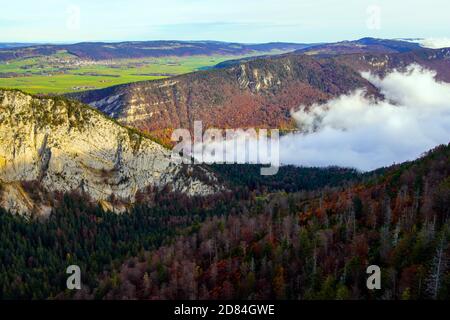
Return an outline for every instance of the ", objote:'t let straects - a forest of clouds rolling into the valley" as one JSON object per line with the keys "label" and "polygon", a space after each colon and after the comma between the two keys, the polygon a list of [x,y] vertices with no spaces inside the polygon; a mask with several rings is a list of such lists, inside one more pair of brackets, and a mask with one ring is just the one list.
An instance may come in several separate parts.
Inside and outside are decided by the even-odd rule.
{"label": ", objote:'t let straects - a forest of clouds rolling into the valley", "polygon": [[[383,97],[369,97],[363,88],[330,100],[323,104],[315,104],[311,106],[301,106],[292,112],[292,117],[298,125],[299,133],[293,133],[282,136],[279,142],[279,164],[318,167],[336,166],[354,168],[364,171],[368,171],[398,163],[416,159],[426,151],[438,145],[447,143],[450,136],[450,84],[435,80],[435,72],[414,64],[409,66],[403,71],[393,70],[382,78],[365,71],[363,76],[379,89]],[[204,160],[210,162],[231,158],[236,148],[247,153],[246,159],[252,159],[250,152],[258,154],[260,147],[258,140],[243,132],[233,139],[221,142],[204,143],[205,153]],[[260,161],[268,164],[273,160],[269,151]],[[217,150],[224,152],[218,156]]]}
{"label": ", objote:'t let straects - a forest of clouds rolling into the valley", "polygon": [[[252,301],[251,305],[274,304],[279,319],[287,306],[274,300],[450,300],[450,33],[448,0],[373,1],[221,0],[45,1],[2,1],[0,15],[0,300],[188,300],[195,307],[200,299],[233,306],[233,318],[239,318],[237,301]],[[175,302],[164,304],[162,317],[155,312],[162,304],[142,303],[148,315],[160,319],[177,317]],[[244,152],[236,158],[251,161],[210,163],[207,152],[222,150],[221,160],[227,159],[229,145]],[[241,132],[243,136],[223,142],[198,139],[208,130]],[[251,137],[268,132],[271,149],[261,163],[253,162],[263,140]],[[195,148],[182,163],[178,147],[181,142]],[[331,308],[313,304],[315,313],[343,306],[349,313],[351,305],[337,303]],[[368,306],[366,310],[384,310],[384,305]],[[302,304],[291,303],[303,315]],[[187,138],[173,139],[181,130]],[[127,313],[136,307],[118,306]],[[15,311],[29,308],[14,303]],[[199,122],[204,130],[197,136]],[[203,152],[201,161],[194,152]]]}
{"label": ", objote:'t let straects - a forest of clouds rolling into the valley", "polygon": [[292,115],[299,125],[306,133],[298,135],[289,135],[281,139],[281,163],[309,166],[328,166],[333,165],[358,168],[366,171],[393,164],[416,159],[425,151],[438,145],[447,143],[450,136],[450,84],[436,81],[434,72],[424,69],[417,65],[411,65],[405,72],[395,71],[382,78],[367,73],[363,76],[380,89],[385,99],[381,101],[367,98],[362,90],[332,100],[323,105],[317,105],[310,107],[308,112],[303,108]]}

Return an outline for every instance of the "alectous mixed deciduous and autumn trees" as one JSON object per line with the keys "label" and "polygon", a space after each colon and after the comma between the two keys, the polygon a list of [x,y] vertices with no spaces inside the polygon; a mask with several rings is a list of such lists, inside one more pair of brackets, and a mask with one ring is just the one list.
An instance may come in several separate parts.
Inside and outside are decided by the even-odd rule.
{"label": "alectous mixed deciduous and autumn trees", "polygon": [[[323,172],[318,169],[298,169],[306,178],[302,180],[293,167],[282,170],[279,182],[261,178],[254,184],[239,173],[242,168],[216,168],[234,189],[209,198],[193,198],[149,189],[138,197],[140,203],[122,215],[105,212],[79,195],[55,195],[57,206],[47,220],[18,216],[0,210],[0,299],[82,298],[87,299],[450,299],[450,280],[449,265],[450,245],[450,145],[436,148],[421,159],[378,171],[376,175],[362,176],[349,170],[331,168]],[[81,266],[83,289],[75,293],[65,290],[66,267],[73,264]],[[376,264],[382,269],[382,290],[369,291],[366,286],[366,267]],[[249,176],[259,168],[255,167],[247,171]],[[290,173],[298,178],[289,180]]]}

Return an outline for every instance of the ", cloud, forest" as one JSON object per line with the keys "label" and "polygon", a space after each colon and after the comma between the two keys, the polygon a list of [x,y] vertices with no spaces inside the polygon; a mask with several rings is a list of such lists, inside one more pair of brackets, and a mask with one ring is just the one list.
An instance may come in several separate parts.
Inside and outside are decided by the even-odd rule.
{"label": ", cloud, forest", "polygon": [[436,81],[434,72],[412,64],[405,72],[395,71],[381,78],[366,72],[363,76],[378,88],[384,97],[380,99],[369,98],[364,90],[358,90],[348,95],[344,95],[320,105],[314,105],[306,110],[302,107],[300,111],[293,112],[293,116],[303,133],[285,136],[281,141],[282,163],[312,166],[335,166],[353,167],[366,171],[393,164],[416,159],[425,151],[438,145],[447,143],[450,135],[450,84]]}
{"label": ", cloud, forest", "polygon": [[448,0],[373,1],[289,0],[159,0],[39,1],[2,1],[0,14],[0,319],[10,307],[15,318],[28,311],[34,319],[40,308],[44,316],[94,317],[88,308],[107,310],[122,318],[131,318],[138,309],[149,319],[196,319],[239,318],[290,319],[305,316],[305,311],[334,320],[339,315],[395,317],[389,308],[400,307],[402,319],[423,310],[428,318],[438,318],[431,313],[447,307],[450,296],[450,28]]}

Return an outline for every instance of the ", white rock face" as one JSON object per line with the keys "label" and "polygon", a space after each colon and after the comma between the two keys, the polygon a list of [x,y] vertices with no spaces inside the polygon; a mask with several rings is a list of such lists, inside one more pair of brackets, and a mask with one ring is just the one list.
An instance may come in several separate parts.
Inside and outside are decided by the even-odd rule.
{"label": ", white rock face", "polygon": [[[215,177],[203,168],[211,183],[206,182],[184,175],[182,167],[171,159],[171,152],[148,138],[107,118],[97,111],[78,103],[60,99],[38,98],[16,91],[0,91],[0,205],[13,211],[22,212],[29,210],[36,205],[21,187],[22,181],[36,181],[47,191],[69,192],[76,190],[87,193],[94,200],[108,200],[113,195],[122,201],[132,203],[137,192],[149,186],[162,187],[171,184],[173,190],[192,195],[207,195],[215,192],[221,188],[214,185]],[[40,205],[40,211],[48,211],[44,206]]]}

